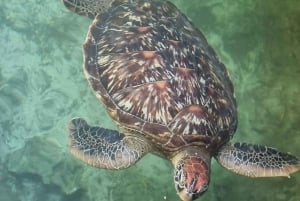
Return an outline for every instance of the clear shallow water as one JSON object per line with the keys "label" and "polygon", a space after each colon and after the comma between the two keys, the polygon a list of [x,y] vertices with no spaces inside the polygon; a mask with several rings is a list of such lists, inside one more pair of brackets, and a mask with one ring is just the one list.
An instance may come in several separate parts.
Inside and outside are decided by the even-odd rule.
{"label": "clear shallow water", "polygon": [[[76,116],[84,117],[90,122],[96,124],[100,123],[106,127],[114,127],[107,115],[90,90],[81,70],[82,61],[81,48],[90,20],[67,11],[59,1],[23,0],[0,1],[0,4],[0,119],[0,201],[27,201],[40,200],[51,201],[112,200],[116,201],[155,200],[179,200],[174,190],[172,178],[172,168],[168,162],[152,155],[145,157],[135,166],[127,170],[117,172],[99,170],[89,167],[74,159],[67,151],[66,125],[69,119]],[[204,33],[230,71],[235,86],[239,107],[239,128],[233,140],[264,144],[300,155],[299,145],[300,141],[300,102],[300,57],[299,50],[300,27],[298,19],[300,18],[300,6],[297,0],[282,1],[278,0],[257,1],[253,0],[220,0],[204,1],[192,0],[188,3],[177,0],[175,2]],[[241,177],[229,172],[213,162],[212,182],[209,190],[201,200],[215,201],[220,200],[263,200],[296,201],[300,200],[300,173],[291,176],[293,178],[253,179]]]}

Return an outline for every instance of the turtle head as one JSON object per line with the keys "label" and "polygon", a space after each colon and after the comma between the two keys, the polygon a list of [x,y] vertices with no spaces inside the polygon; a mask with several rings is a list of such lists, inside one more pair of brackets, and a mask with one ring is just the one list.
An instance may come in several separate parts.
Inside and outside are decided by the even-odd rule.
{"label": "turtle head", "polygon": [[194,200],[203,194],[208,188],[209,183],[210,179],[210,158],[209,154],[204,153],[198,150],[192,153],[185,151],[176,155],[172,160],[175,167],[174,173],[174,177],[175,187],[178,194],[183,201],[190,201]]}

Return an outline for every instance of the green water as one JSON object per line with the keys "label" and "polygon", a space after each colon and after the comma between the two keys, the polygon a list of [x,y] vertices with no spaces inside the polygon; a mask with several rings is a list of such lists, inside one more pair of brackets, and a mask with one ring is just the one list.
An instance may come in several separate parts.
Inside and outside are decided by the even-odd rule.
{"label": "green water", "polygon": [[[107,127],[114,127],[107,115],[90,90],[81,70],[82,61],[81,48],[90,20],[67,11],[59,1],[25,0],[11,0],[0,2],[0,158],[0,201],[33,201],[37,200],[50,201],[164,201],[180,201],[173,186],[172,168],[167,161],[152,155],[148,155],[132,168],[118,172],[100,170],[87,166],[73,158],[67,151],[66,125],[69,119],[76,116],[83,117],[93,124],[101,124]],[[269,145],[300,156],[300,22],[300,4],[298,0],[207,0],[174,1],[180,8],[202,30],[229,70],[235,87],[239,108],[239,127],[233,141],[244,141]],[[300,201],[300,173],[292,175],[291,179],[283,178],[254,179],[238,176],[222,168],[213,160],[212,180],[209,190],[200,200],[213,201],[259,201],[263,200],[286,201]]]}

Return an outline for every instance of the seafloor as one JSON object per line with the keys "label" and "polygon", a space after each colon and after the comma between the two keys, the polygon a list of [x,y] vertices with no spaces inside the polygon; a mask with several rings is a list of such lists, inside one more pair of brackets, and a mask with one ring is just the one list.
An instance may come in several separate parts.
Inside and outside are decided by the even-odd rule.
{"label": "seafloor", "polygon": [[[0,2],[0,167],[0,201],[160,201],[175,201],[179,199],[173,186],[172,166],[166,161],[153,155],[148,155],[132,168],[121,171],[105,171],[90,167],[73,158],[68,152],[67,145],[66,125],[69,119],[76,116],[84,117],[91,123],[114,127],[101,105],[97,101],[83,76],[81,48],[89,25],[90,20],[67,11],[59,0],[8,0]],[[228,68],[235,86],[239,108],[239,126],[234,141],[244,141],[269,145],[300,156],[300,11],[300,4],[298,0],[188,0],[173,0],[205,34]],[[254,179],[238,176],[222,168],[213,160],[212,171],[212,180],[209,190],[200,200],[213,201],[259,201],[263,200],[284,201],[300,201],[300,173],[294,175],[290,178],[274,178]]]}

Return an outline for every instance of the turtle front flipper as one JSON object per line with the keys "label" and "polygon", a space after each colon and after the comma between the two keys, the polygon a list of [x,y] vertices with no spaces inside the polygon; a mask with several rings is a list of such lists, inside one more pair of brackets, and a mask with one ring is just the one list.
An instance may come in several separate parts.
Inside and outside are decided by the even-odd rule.
{"label": "turtle front flipper", "polygon": [[69,134],[70,150],[73,155],[79,159],[91,165],[99,168],[112,169],[120,169],[129,167],[135,163],[150,150],[150,146],[144,138],[137,136],[125,135],[117,131],[95,126],[96,127],[89,126],[85,120],[79,118],[71,120],[68,126]]}
{"label": "turtle front flipper", "polygon": [[280,152],[276,149],[264,146],[248,144],[244,143],[236,143],[232,145],[228,144],[222,147],[219,151],[216,156],[217,161],[223,166],[228,169],[238,174],[251,177],[268,177],[285,176],[289,177],[290,174],[296,172],[300,170],[300,159],[294,156],[287,153]]}

